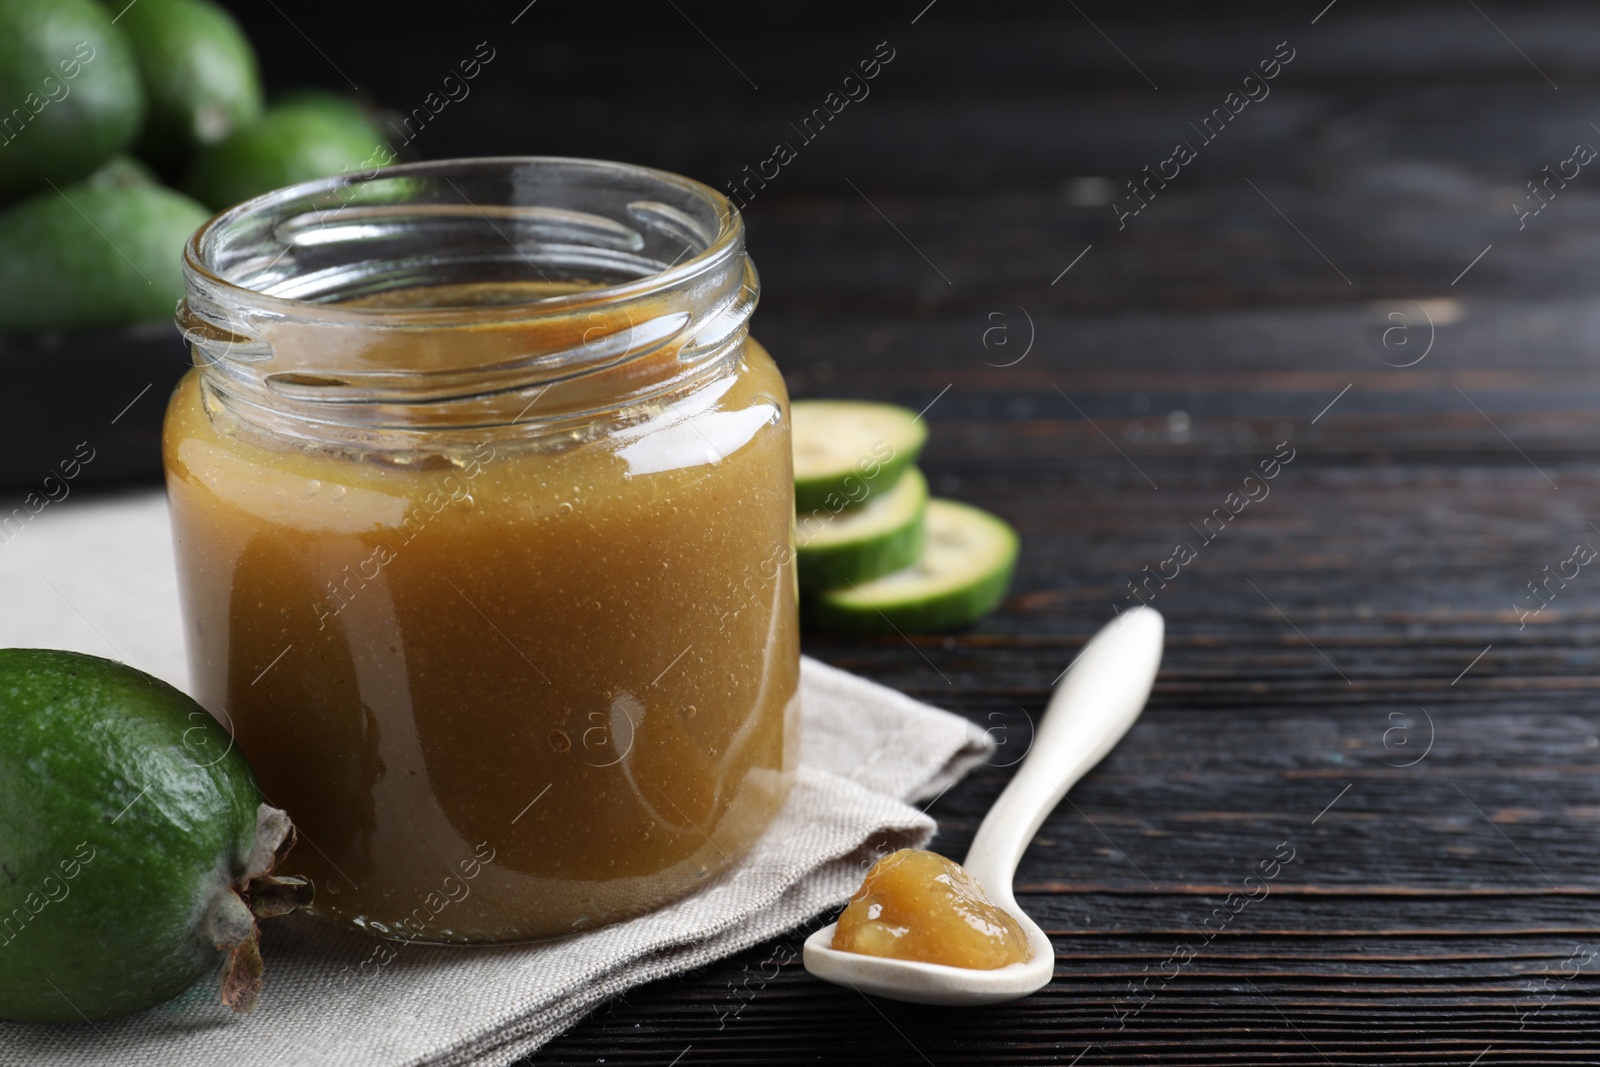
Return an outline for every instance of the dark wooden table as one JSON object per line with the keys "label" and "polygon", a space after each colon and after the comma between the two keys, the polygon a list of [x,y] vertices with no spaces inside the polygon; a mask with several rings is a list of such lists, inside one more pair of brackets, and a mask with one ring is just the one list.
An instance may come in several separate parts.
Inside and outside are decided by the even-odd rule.
{"label": "dark wooden table", "polygon": [[[666,0],[620,12],[555,1],[400,7],[380,27],[365,13],[285,0],[241,9],[279,81],[355,82],[404,110],[483,39],[497,51],[470,98],[440,113],[413,146],[423,156],[523,152],[610,156],[668,166],[723,187],[789,141],[797,154],[749,203],[750,242],[765,284],[756,330],[784,365],[795,396],[875,397],[929,410],[928,475],[938,491],[1002,513],[1025,539],[1017,581],[1003,611],[966,633],[880,640],[807,639],[807,652],[993,727],[999,755],[934,805],[941,850],[958,856],[1008,777],[1056,676],[1136,582],[1169,622],[1167,657],[1145,718],[1046,824],[1019,870],[1020,897],[1056,942],[1057,980],[1025,1002],[977,1011],[934,1010],[869,999],[811,980],[794,959],[805,929],[718,965],[620,997],[531,1059],[528,1064],[1039,1063],[1600,1063],[1600,857],[1600,713],[1600,492],[1600,177],[1574,146],[1600,144],[1600,12],[1593,5],[1466,2],[1003,5],[947,0],[782,8]],[[793,129],[883,40],[895,58],[809,143]],[[1246,479],[1262,460],[1293,452],[1267,485]],[[1245,81],[1276,55],[1274,79]]]}

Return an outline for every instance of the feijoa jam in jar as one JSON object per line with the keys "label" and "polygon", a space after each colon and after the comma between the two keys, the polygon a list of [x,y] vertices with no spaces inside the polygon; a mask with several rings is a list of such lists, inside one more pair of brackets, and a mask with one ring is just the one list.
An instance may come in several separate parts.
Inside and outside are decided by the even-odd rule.
{"label": "feijoa jam in jar", "polygon": [[788,399],[777,366],[747,331],[759,290],[738,212],[715,190],[669,173],[609,162],[522,157],[415,164],[290,187],[234,207],[203,226],[186,249],[187,299],[178,313],[196,362],[170,400],[164,454],[194,696],[233,731],[271,802],[289,811],[302,833],[292,865],[315,882],[319,913],[382,935],[449,944],[550,937],[638,913],[681,895],[733,861],[766,827],[788,795],[798,751],[799,673]]}

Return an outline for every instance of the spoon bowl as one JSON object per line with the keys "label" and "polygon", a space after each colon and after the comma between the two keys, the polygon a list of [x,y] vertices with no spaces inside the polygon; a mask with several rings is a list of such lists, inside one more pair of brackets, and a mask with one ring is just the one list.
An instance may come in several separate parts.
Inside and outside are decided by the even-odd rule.
{"label": "spoon bowl", "polygon": [[1054,949],[1046,933],[1011,901],[993,900],[1017,919],[1028,936],[1030,959],[990,971],[837,951],[831,947],[837,923],[831,923],[808,936],[803,948],[804,966],[816,977],[862,992],[902,1001],[940,1005],[979,1005],[1001,1003],[1024,997],[1048,985],[1054,974]]}
{"label": "spoon bowl", "polygon": [[980,826],[963,866],[981,884],[989,900],[1013,916],[1028,936],[1030,959],[991,971],[846,952],[832,948],[837,922],[816,931],[804,942],[803,963],[812,975],[842,986],[896,1000],[939,1005],[983,1005],[1018,999],[1046,986],[1054,975],[1055,951],[1046,933],[1016,905],[1012,884],[1018,861],[1044,820],[1077,781],[1112,749],[1137,719],[1148,699],[1161,659],[1164,624],[1158,611],[1142,606],[1119,615],[1093,637],[1057,684],[1028,756]]}

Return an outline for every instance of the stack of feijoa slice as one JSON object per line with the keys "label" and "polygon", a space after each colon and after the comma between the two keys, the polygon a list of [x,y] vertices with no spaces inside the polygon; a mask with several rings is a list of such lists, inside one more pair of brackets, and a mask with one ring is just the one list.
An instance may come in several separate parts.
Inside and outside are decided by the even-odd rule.
{"label": "stack of feijoa slice", "polygon": [[928,496],[927,482],[914,463],[927,437],[926,423],[907,409],[876,402],[798,401],[791,405],[794,452],[797,562],[804,620],[817,628],[842,633],[929,631],[960,626],[977,620],[999,604],[1010,581],[1018,549],[1017,535],[1003,520],[973,507]]}

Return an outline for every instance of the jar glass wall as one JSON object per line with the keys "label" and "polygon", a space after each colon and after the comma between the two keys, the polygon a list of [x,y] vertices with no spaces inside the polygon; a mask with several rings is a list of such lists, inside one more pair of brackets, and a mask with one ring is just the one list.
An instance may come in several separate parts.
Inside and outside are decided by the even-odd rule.
{"label": "jar glass wall", "polygon": [[168,407],[164,451],[194,696],[234,732],[271,802],[288,810],[302,832],[290,866],[314,879],[318,912],[383,935],[435,942],[493,942],[558,935],[657,907],[730,863],[763,831],[788,794],[798,750],[798,662],[788,401],[777,367],[746,331],[759,289],[737,212],[714,190],[660,171],[589,160],[501,159],[414,165],[284,189],[228,211],[197,232],[186,253],[187,299],[179,314],[196,360]]}

